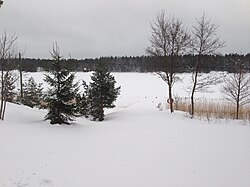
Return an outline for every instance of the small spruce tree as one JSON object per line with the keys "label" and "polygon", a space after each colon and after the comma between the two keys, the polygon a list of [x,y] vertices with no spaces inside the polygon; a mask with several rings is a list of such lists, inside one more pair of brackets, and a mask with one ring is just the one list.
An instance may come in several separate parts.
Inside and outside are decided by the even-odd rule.
{"label": "small spruce tree", "polygon": [[18,78],[17,77],[13,71],[7,71],[4,76],[4,86],[5,84],[4,91],[4,97],[5,101],[9,102],[13,102],[13,100],[15,96],[15,84]]}
{"label": "small spruce tree", "polygon": [[77,108],[78,117],[79,116],[86,116],[84,117],[88,118],[89,112],[89,103],[87,99],[88,91],[88,86],[84,80],[83,82],[84,92],[82,94],[78,94],[76,98]]}
{"label": "small spruce tree", "polygon": [[52,68],[49,73],[45,75],[45,82],[47,82],[50,87],[46,96],[45,100],[48,104],[49,113],[45,116],[45,120],[50,120],[50,124],[70,124],[69,121],[73,121],[76,115],[77,111],[77,105],[75,101],[79,88],[77,83],[73,83],[76,74],[70,72],[67,68],[61,68],[62,57],[60,54],[59,47],[55,44],[51,53],[53,61]]}
{"label": "small spruce tree", "polygon": [[87,93],[87,95],[89,106],[89,113],[93,118],[93,120],[99,119],[97,120],[102,121],[104,120],[104,108],[111,108],[115,107],[114,102],[117,98],[120,93],[120,87],[115,88],[115,84],[116,82],[113,76],[108,71],[106,67],[102,65],[98,65],[95,71],[91,77],[92,82],[90,82]]}
{"label": "small spruce tree", "polygon": [[23,97],[21,99],[21,103],[32,108],[36,106],[39,106],[42,99],[43,93],[42,94],[43,89],[42,87],[42,83],[37,84],[32,76],[28,80],[28,82],[24,83],[23,88]]}

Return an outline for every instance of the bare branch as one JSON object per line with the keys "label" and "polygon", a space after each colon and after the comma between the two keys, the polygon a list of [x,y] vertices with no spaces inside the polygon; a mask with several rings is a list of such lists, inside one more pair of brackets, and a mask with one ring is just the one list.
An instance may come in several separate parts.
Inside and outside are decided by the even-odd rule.
{"label": "bare branch", "polygon": [[18,36],[14,33],[13,35],[8,35],[6,31],[4,31],[0,37],[0,59],[8,59],[10,57],[14,57],[16,54],[16,44]]}
{"label": "bare branch", "polygon": [[151,28],[152,34],[149,40],[150,40],[151,45],[146,49],[146,53],[153,56],[162,57],[166,65],[165,72],[157,72],[160,76],[168,85],[168,98],[170,102],[170,111],[173,112],[173,107],[172,88],[176,80],[176,77],[174,73],[174,64],[178,58],[177,58],[180,54],[184,53],[190,42],[190,35],[187,31],[187,29],[183,26],[182,21],[177,18],[173,16],[168,19],[162,10],[157,16],[155,21],[151,24]]}
{"label": "bare branch", "polygon": [[250,103],[250,79],[249,74],[246,73],[242,71],[241,66],[240,66],[238,72],[231,75],[225,80],[225,84],[222,88],[221,91],[224,95],[225,99],[234,104],[236,109],[236,119],[238,119],[239,115],[239,107],[246,105],[246,104]]}
{"label": "bare branch", "polygon": [[204,79],[199,80],[199,78],[198,74],[199,74],[201,70],[201,66],[203,62],[203,57],[204,55],[215,54],[221,48],[225,46],[225,42],[221,41],[219,37],[217,35],[217,30],[218,26],[216,24],[212,23],[210,19],[207,19],[205,13],[198,19],[196,19],[196,26],[193,27],[192,38],[191,46],[194,53],[194,54],[198,55],[197,61],[195,65],[194,72],[193,80],[193,84],[190,99],[191,97],[191,114],[193,117],[194,113],[194,96],[195,92],[202,90],[206,90],[210,83],[211,84],[216,84],[217,82],[216,80],[212,78],[204,80]]}
{"label": "bare branch", "polygon": [[57,61],[61,60],[62,56],[60,54],[60,49],[56,41],[54,44],[53,42],[53,47],[51,52],[50,50],[50,54],[52,58],[53,59]]}
{"label": "bare branch", "polygon": [[214,24],[216,23],[211,23],[211,19],[207,19],[205,12],[199,19],[196,18],[197,25],[193,27],[192,48],[195,54],[203,55],[216,54],[219,49],[224,47],[225,45],[225,41],[221,41],[217,34],[218,25]]}

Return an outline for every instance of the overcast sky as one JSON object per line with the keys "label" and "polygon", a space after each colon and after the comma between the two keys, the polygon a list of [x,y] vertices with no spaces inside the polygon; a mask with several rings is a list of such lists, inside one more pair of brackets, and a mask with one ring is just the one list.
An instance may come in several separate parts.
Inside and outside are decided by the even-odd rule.
{"label": "overcast sky", "polygon": [[46,58],[50,57],[49,52],[52,48],[52,43],[56,41],[59,44],[61,51],[65,58],[69,58],[69,52],[73,58],[84,58],[106,56],[127,56],[145,55],[145,49],[149,44],[150,28],[150,24],[161,10],[165,11],[167,15],[174,15],[182,19],[183,23],[188,27],[192,28],[196,17],[200,17],[204,11],[211,20],[219,25],[218,32],[219,36],[226,41],[227,46],[220,52],[225,53],[236,53],[245,54],[250,53],[250,0],[41,0],[4,0],[4,4],[0,10],[0,32],[6,31],[10,33],[16,32],[19,36],[18,43],[20,50],[26,48],[25,57]]}

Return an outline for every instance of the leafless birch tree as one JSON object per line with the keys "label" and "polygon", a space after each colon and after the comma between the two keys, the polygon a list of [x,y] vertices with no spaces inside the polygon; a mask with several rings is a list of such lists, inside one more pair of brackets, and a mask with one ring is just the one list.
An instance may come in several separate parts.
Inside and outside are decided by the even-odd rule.
{"label": "leafless birch tree", "polygon": [[151,26],[152,36],[151,34],[150,40],[151,46],[146,49],[146,52],[150,55],[159,57],[164,60],[165,65],[166,63],[166,68],[164,72],[158,72],[161,78],[167,83],[168,87],[168,102],[170,106],[170,112],[174,112],[173,101],[173,95],[172,90],[174,83],[176,79],[174,68],[174,63],[178,60],[178,56],[183,52],[184,52],[187,47],[190,43],[190,36],[186,29],[183,25],[182,21],[177,18],[173,17],[167,18],[163,11],[159,14],[158,14],[156,19]]}
{"label": "leafless birch tree", "polygon": [[221,91],[224,95],[227,100],[235,105],[235,112],[236,110],[235,118],[238,119],[239,117],[239,115],[240,107],[250,103],[250,78],[249,73],[246,73],[241,64],[238,67],[238,71],[229,76],[225,81],[225,83]]}
{"label": "leafless birch tree", "polygon": [[193,80],[193,84],[191,90],[191,109],[190,113],[193,118],[195,106],[194,105],[194,98],[195,92],[213,83],[215,83],[216,79],[209,77],[206,79],[198,80],[199,76],[197,75],[201,72],[201,68],[203,61],[203,56],[206,55],[216,54],[217,51],[221,48],[225,46],[225,42],[221,41],[219,37],[217,35],[217,31],[218,25],[211,23],[211,20],[206,17],[205,12],[200,18],[196,20],[197,25],[193,27],[192,38],[192,49],[195,55],[197,55],[197,60],[194,68],[192,80]]}
{"label": "leafless birch tree", "polygon": [[15,82],[16,82],[18,78],[13,71],[6,71],[5,75],[4,76],[4,88],[2,96],[3,95],[2,99],[3,97],[3,103],[1,116],[1,120],[4,120],[5,116],[6,107],[6,103],[9,102],[13,101],[13,99],[15,95],[14,91],[15,87]]}
{"label": "leafless birch tree", "polygon": [[12,59],[16,57],[16,46],[17,36],[16,34],[10,35],[7,34],[7,32],[3,32],[1,36],[0,37],[0,61],[1,75],[0,79],[1,85],[0,95],[1,93],[0,100],[1,98],[0,105],[0,119],[4,120],[4,116],[6,103],[5,103],[7,96],[9,84],[10,83],[9,80],[12,80],[10,76],[11,76],[10,70],[9,70],[8,66]]}

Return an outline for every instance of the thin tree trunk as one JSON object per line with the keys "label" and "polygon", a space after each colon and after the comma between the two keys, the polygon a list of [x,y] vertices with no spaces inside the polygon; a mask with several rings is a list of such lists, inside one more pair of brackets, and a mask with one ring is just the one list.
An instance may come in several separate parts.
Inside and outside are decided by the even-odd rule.
{"label": "thin tree trunk", "polygon": [[104,116],[103,102],[104,101],[101,101],[99,107],[98,111],[99,109],[99,121],[103,121],[104,119],[103,115]]}
{"label": "thin tree trunk", "polygon": [[4,101],[3,112],[2,116],[2,120],[4,120],[6,108],[6,103],[7,103],[5,99]]}
{"label": "thin tree trunk", "polygon": [[190,113],[192,118],[193,118],[194,114],[195,107],[194,96],[195,93],[198,80],[198,74],[200,70],[201,57],[199,56],[202,54],[199,54],[197,64],[196,62],[196,67],[195,71],[194,80],[193,86],[191,94],[191,109]]}
{"label": "thin tree trunk", "polygon": [[173,73],[174,67],[173,68],[174,64],[174,54],[172,50],[171,58],[170,71],[170,75],[169,80],[170,78],[169,82],[168,87],[169,85],[169,96],[170,112],[173,113],[174,111],[173,103],[172,90],[173,81],[174,71]]}
{"label": "thin tree trunk", "polygon": [[170,111],[171,113],[174,112],[173,105],[172,90],[172,88],[170,84],[168,85],[169,91],[169,97],[168,102],[170,106]]}
{"label": "thin tree trunk", "polygon": [[4,100],[4,73],[3,68],[2,66],[1,77],[1,99],[0,114],[0,119],[4,120],[2,118],[3,114],[3,110]]}
{"label": "thin tree trunk", "polygon": [[195,73],[193,86],[191,94],[191,109],[190,113],[193,118],[194,114],[194,107],[195,109],[194,104],[195,106],[194,101],[194,96],[197,84],[198,71],[195,72]]}
{"label": "thin tree trunk", "polygon": [[193,119],[194,113],[194,94],[195,86],[194,86],[192,91],[191,98],[191,107],[190,111],[191,109],[190,114]]}
{"label": "thin tree trunk", "polygon": [[240,73],[238,83],[237,97],[236,102],[236,119],[239,119],[239,111],[240,101],[241,87],[241,81],[242,71],[240,68]]}
{"label": "thin tree trunk", "polygon": [[236,119],[239,119],[239,101],[237,101],[236,110]]}

